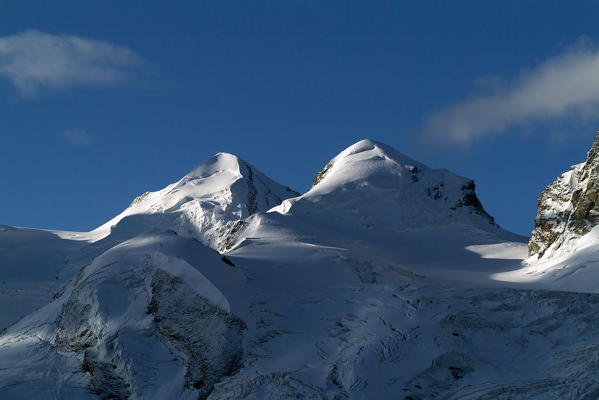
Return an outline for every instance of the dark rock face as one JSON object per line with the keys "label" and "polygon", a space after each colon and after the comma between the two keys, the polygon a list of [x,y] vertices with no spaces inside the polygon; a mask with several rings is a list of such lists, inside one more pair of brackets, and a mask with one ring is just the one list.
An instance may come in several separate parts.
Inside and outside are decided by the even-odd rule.
{"label": "dark rock face", "polygon": [[230,230],[222,234],[223,238],[221,246],[217,250],[222,253],[227,251],[233,248],[237,242],[239,237],[247,227],[248,223],[243,220],[240,220],[235,222]]}
{"label": "dark rock face", "polygon": [[534,229],[529,244],[529,255],[543,257],[550,248],[554,250],[559,248],[566,243],[587,233],[599,222],[599,134],[589,151],[585,162],[574,166],[568,171],[560,176],[542,192],[538,202],[538,206]]}
{"label": "dark rock face", "polygon": [[462,199],[457,202],[453,207],[449,207],[452,211],[460,207],[465,207],[474,213],[482,216],[488,220],[491,225],[496,225],[494,217],[487,213],[479,199],[476,194],[475,189],[476,186],[474,181],[470,181],[466,184],[461,186],[461,190],[463,195]]}
{"label": "dark rock face", "polygon": [[152,291],[152,297],[147,310],[154,315],[154,320],[161,335],[187,355],[187,385],[198,390],[199,399],[206,399],[213,389],[215,384],[224,376],[232,375],[240,368],[243,354],[242,338],[246,326],[244,322],[232,314],[226,312],[211,304],[204,298],[196,294],[181,281],[158,269],[154,275],[151,285]]}
{"label": "dark rock face", "polygon": [[[90,315],[94,312],[93,309],[97,309],[97,299],[93,292],[86,287],[84,287],[68,299],[63,308],[60,318],[60,323],[56,338],[56,347],[64,351],[69,351],[80,352],[97,344],[99,339],[96,327],[90,323]],[[81,302],[79,296],[85,297],[90,301],[86,302]]]}
{"label": "dark rock face", "polygon": [[131,397],[130,385],[125,378],[121,377],[121,372],[116,365],[106,362],[98,358],[98,354],[91,350],[84,352],[84,358],[81,366],[82,370],[90,375],[90,387],[93,393],[103,400],[113,399],[120,400],[125,400]]}
{"label": "dark rock face", "polygon": [[332,167],[334,162],[334,160],[329,161],[322,170],[318,172],[313,181],[312,187],[316,186],[319,183],[323,180]]}

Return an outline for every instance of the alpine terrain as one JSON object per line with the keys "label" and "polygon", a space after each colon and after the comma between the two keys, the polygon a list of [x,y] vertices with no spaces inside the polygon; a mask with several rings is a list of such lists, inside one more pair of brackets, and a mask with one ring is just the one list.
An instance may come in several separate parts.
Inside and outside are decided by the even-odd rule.
{"label": "alpine terrain", "polygon": [[0,226],[0,328],[0,397],[10,399],[401,399],[599,399],[599,294],[599,190],[599,141],[593,144],[586,161],[562,175],[542,193],[531,240],[503,230],[481,205],[473,181],[446,170],[432,169],[377,141],[361,140],[332,158],[314,178],[312,188],[302,195],[274,181],[248,163],[231,154],[219,153],[161,191],[142,193],[121,214],[91,232],[67,232]]}

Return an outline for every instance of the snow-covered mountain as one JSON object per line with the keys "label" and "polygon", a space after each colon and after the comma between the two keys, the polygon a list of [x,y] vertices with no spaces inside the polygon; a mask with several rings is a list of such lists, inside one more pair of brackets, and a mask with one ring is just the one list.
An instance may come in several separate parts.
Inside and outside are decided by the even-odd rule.
{"label": "snow-covered mountain", "polygon": [[468,223],[492,230],[496,227],[492,217],[485,211],[476,195],[474,181],[456,175],[446,170],[435,170],[415,161],[384,144],[371,140],[362,140],[347,148],[329,162],[316,176],[312,190],[297,198],[285,201],[276,210],[284,214],[295,208],[305,208],[318,209],[322,214],[334,217],[337,211],[344,213],[351,207],[365,218],[364,225],[384,225],[391,229],[406,229],[445,225],[451,223]]}
{"label": "snow-covered mountain", "polygon": [[254,213],[267,210],[289,197],[298,195],[298,193],[273,181],[250,164],[233,155],[226,153],[218,153],[197,167],[178,181],[157,192],[147,192],[136,198],[125,211],[91,232],[67,232],[0,226],[0,305],[4,310],[0,315],[0,329],[5,328],[19,318],[46,304],[63,284],[84,266],[90,264],[95,258],[116,245],[144,233],[172,231],[183,237],[191,237],[217,250],[225,250],[230,244],[230,234],[241,221]]}
{"label": "snow-covered mountain", "polygon": [[[314,185],[306,194],[286,200],[266,213],[259,213],[247,219],[237,233],[237,241],[230,254],[236,256],[268,258],[277,254],[298,257],[300,253],[317,251],[342,255],[350,251],[358,257],[375,258],[407,268],[416,273],[468,280],[488,279],[489,273],[513,269],[526,254],[525,246],[526,238],[504,231],[484,209],[476,195],[474,182],[445,170],[432,169],[411,159],[386,145],[370,140],[363,140],[344,150],[330,161],[314,179]],[[485,257],[488,252],[503,254],[498,257]]]}
{"label": "snow-covered mountain", "polygon": [[[51,269],[66,256],[72,278],[55,295],[53,300],[8,328],[0,337],[0,393],[12,399],[151,399],[186,398],[218,400],[279,398],[326,399],[593,399],[599,392],[599,374],[594,367],[598,358],[599,295],[545,291],[532,284],[497,280],[499,276],[520,271],[527,251],[526,239],[501,229],[478,201],[473,181],[444,170],[431,169],[377,141],[363,140],[344,150],[321,170],[309,191],[301,196],[278,184],[234,156],[221,153],[166,189],[144,195],[116,218],[90,233],[48,232],[47,246],[27,260],[36,261],[57,245],[62,249],[43,266]],[[0,236],[4,260],[17,248],[15,260],[26,256],[34,238]],[[22,258],[17,268],[27,268]],[[20,235],[42,235],[18,231]]]}
{"label": "snow-covered mountain", "polygon": [[[86,233],[29,230],[5,227],[8,263],[12,268],[2,270],[3,276],[15,290],[2,299],[10,312],[3,313],[3,320],[13,320],[32,307],[11,308],[25,297],[37,308],[55,298],[47,306],[22,319],[5,332],[2,343],[2,368],[7,367],[6,374],[0,376],[0,385],[11,398],[55,398],[204,398],[222,376],[234,372],[241,362],[244,322],[231,314],[228,299],[222,294],[221,289],[244,283],[228,261],[201,243],[222,250],[227,246],[227,235],[239,221],[257,212],[266,210],[299,193],[278,184],[246,162],[231,154],[218,153],[176,182],[159,191],[141,195],[122,213],[93,231]],[[29,286],[45,291],[43,296],[17,296],[30,291]],[[24,282],[23,269],[27,269],[37,279]],[[48,243],[47,247],[31,252],[36,243]],[[73,276],[61,291],[58,286]],[[52,253],[51,259],[44,260],[42,255]],[[37,365],[38,369],[30,371],[30,365]],[[37,385],[30,385],[30,379],[37,381]]]}
{"label": "snow-covered mountain", "polygon": [[147,192],[137,197],[125,211],[90,233],[97,239],[102,238],[114,231],[118,235],[131,236],[153,228],[170,229],[183,236],[194,237],[204,244],[219,250],[224,250],[228,247],[227,236],[236,223],[260,211],[265,211],[279,204],[285,199],[300,194],[287,187],[280,185],[246,162],[231,154],[225,153],[218,153],[176,182],[156,192]]}

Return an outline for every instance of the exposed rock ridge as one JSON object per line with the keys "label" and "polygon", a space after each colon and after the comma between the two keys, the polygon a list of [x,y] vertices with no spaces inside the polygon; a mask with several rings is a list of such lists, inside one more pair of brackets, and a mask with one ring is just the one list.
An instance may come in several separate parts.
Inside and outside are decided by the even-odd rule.
{"label": "exposed rock ridge", "polygon": [[552,257],[557,249],[564,249],[564,245],[589,232],[599,221],[599,131],[584,163],[574,165],[566,172],[561,175],[541,193],[538,204],[535,226],[529,244],[529,256]]}
{"label": "exposed rock ridge", "polygon": [[251,167],[247,163],[243,163],[247,171],[247,182],[248,188],[247,199],[247,203],[246,207],[249,215],[252,215],[258,212],[258,208],[256,198],[257,191],[254,180],[253,171]]}
{"label": "exposed rock ridge", "polygon": [[332,160],[327,163],[323,169],[318,172],[313,180],[313,182],[312,187],[316,186],[318,183],[322,181],[333,165],[334,160]]}

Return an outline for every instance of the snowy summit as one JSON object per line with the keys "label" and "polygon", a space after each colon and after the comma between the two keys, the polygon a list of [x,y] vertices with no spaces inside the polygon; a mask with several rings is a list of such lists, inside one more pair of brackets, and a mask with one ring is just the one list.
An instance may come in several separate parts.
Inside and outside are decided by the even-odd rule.
{"label": "snowy summit", "polygon": [[96,239],[104,237],[113,231],[124,230],[139,233],[151,228],[171,229],[184,236],[194,237],[210,247],[221,250],[226,244],[226,235],[235,222],[242,220],[259,211],[266,211],[288,197],[297,196],[298,193],[273,181],[248,163],[234,155],[221,152],[204,162],[178,181],[157,192],[147,192],[137,197],[126,210],[92,232]]}
{"label": "snowy summit", "polygon": [[344,150],[327,164],[315,177],[312,189],[300,197],[285,201],[276,211],[287,212],[298,204],[313,203],[324,214],[334,213],[341,208],[345,211],[352,206],[367,214],[369,218],[375,219],[397,229],[417,228],[429,225],[442,225],[450,223],[470,223],[486,227],[490,225],[494,228],[494,220],[483,208],[475,192],[475,185],[473,181],[456,175],[446,170],[435,170],[415,161],[384,144],[371,140],[362,140]]}

